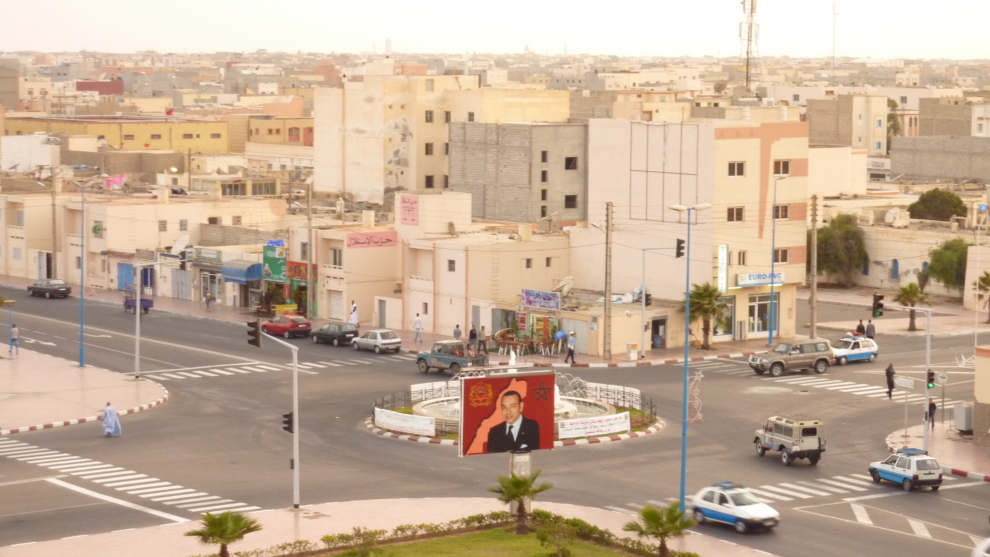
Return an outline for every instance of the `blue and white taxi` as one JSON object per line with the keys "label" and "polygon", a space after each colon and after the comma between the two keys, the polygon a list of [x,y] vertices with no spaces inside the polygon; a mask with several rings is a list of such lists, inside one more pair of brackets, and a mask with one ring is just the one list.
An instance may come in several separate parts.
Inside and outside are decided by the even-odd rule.
{"label": "blue and white taxi", "polygon": [[883,480],[899,483],[905,491],[912,491],[915,487],[928,486],[934,491],[938,490],[943,480],[941,467],[935,459],[928,455],[927,451],[911,448],[902,448],[884,460],[871,463],[869,467],[869,472],[874,482],[879,483]]}
{"label": "blue and white taxi", "polygon": [[863,335],[858,333],[848,333],[832,344],[832,349],[836,363],[839,365],[844,365],[849,362],[858,361],[867,361],[872,362],[876,360],[879,354],[879,348],[875,340],[867,338]]}
{"label": "blue and white taxi", "polygon": [[693,518],[700,524],[710,521],[730,524],[740,533],[758,529],[768,530],[779,524],[780,516],[773,508],[761,501],[747,489],[739,484],[729,481],[716,483],[699,491],[691,500]]}

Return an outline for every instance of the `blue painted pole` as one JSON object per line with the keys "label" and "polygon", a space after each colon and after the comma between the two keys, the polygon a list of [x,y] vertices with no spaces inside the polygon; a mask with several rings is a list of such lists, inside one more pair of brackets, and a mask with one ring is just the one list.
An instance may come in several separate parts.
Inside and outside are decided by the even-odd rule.
{"label": "blue painted pole", "polygon": [[86,265],[85,242],[86,225],[85,212],[85,184],[81,189],[81,200],[82,204],[81,213],[81,228],[80,243],[81,247],[80,264],[80,306],[79,310],[80,314],[79,355],[79,365],[81,368],[85,367],[85,343],[84,334],[85,312],[85,281]]}
{"label": "blue painted pole", "polygon": [[690,337],[689,333],[690,321],[690,281],[691,219],[692,208],[687,208],[687,215],[688,219],[687,228],[686,257],[685,325],[683,375],[682,405],[681,458],[680,483],[680,510],[683,511],[687,508],[685,504],[686,498],[687,435],[688,411],[689,351]]}
{"label": "blue painted pole", "polygon": [[12,331],[13,327],[12,318],[12,305],[8,304],[8,317],[9,331],[8,336],[9,334],[9,350],[10,350],[9,354],[12,359],[13,355],[13,342]]}
{"label": "blue painted pole", "polygon": [[770,294],[769,330],[768,341],[768,345],[773,345],[774,338],[775,314],[774,288],[775,278],[775,260],[776,256],[775,247],[775,232],[777,215],[776,204],[777,183],[779,179],[774,179],[773,204],[771,213],[772,219],[772,238],[771,261]]}

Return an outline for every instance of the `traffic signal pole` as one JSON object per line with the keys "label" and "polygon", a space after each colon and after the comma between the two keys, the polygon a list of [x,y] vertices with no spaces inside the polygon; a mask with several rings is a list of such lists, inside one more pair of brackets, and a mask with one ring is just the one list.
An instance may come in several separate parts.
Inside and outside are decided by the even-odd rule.
{"label": "traffic signal pole", "polygon": [[[931,308],[921,308],[901,306],[887,306],[891,309],[925,312],[926,316],[926,342],[925,359],[926,381],[924,388],[925,397],[924,404],[924,411],[926,416],[931,419],[928,415],[928,409],[932,396],[927,382],[928,374],[931,370],[931,319],[933,311]],[[924,445],[923,449],[927,452],[929,448],[930,436],[930,426],[927,420],[923,422],[924,436]],[[874,295],[874,304],[877,304],[876,295]],[[883,308],[882,303],[879,307]]]}

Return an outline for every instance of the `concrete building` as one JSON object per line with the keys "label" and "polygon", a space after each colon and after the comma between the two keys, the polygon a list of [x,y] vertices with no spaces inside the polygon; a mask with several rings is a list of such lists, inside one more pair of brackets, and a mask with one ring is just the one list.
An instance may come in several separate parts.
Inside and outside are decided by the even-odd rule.
{"label": "concrete building", "polygon": [[587,126],[583,124],[492,124],[450,123],[450,191],[471,193],[472,202],[471,213],[474,218],[531,223],[550,217],[555,222],[587,220]]}
{"label": "concrete building", "polygon": [[920,104],[919,121],[919,136],[961,136],[990,137],[990,105],[986,104],[983,98],[952,98],[943,98],[922,99]]}
{"label": "concrete building", "polygon": [[19,82],[20,74],[19,70],[5,66],[0,66],[0,104],[8,110],[16,110],[19,102]]}
{"label": "concrete building", "polygon": [[990,138],[968,136],[894,137],[890,157],[892,174],[917,179],[935,179],[972,180],[985,183],[990,182]]}
{"label": "concrete building", "polygon": [[381,203],[386,191],[404,190],[411,191],[443,189],[449,175],[445,144],[449,142],[448,124],[455,122],[503,123],[512,122],[566,122],[568,117],[568,93],[557,91],[502,90],[480,87],[477,76],[380,76],[364,75],[362,81],[347,81],[342,89],[317,89],[315,101],[315,187],[319,191],[353,194],[356,200]]}
{"label": "concrete building", "polygon": [[861,147],[810,145],[808,152],[809,168],[807,182],[808,196],[818,195],[820,200],[845,196],[867,195],[868,162],[867,151]]}
{"label": "concrete building", "polygon": [[887,121],[888,109],[886,97],[862,95],[843,95],[833,100],[808,100],[807,117],[809,128],[809,142],[814,145],[839,145],[865,148],[869,156],[885,156],[887,152]]}
{"label": "concrete building", "polygon": [[253,143],[299,145],[312,148],[314,140],[314,120],[310,118],[280,118],[267,115],[250,117],[247,122],[248,130],[248,141]]}
{"label": "concrete building", "polygon": [[39,132],[74,135],[93,135],[114,149],[127,150],[158,150],[220,152],[228,152],[227,122],[221,121],[203,121],[164,119],[145,117],[98,116],[84,118],[46,117],[7,117],[5,132],[9,135],[18,135]]}

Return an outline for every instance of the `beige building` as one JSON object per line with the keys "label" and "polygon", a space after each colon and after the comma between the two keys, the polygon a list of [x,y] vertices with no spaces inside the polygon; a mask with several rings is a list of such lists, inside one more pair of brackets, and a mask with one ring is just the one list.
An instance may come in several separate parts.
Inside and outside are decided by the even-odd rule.
{"label": "beige building", "polygon": [[919,136],[961,136],[990,137],[990,105],[986,104],[984,99],[979,97],[971,98],[947,98],[938,98],[922,99],[920,103],[919,120]]}
{"label": "beige building", "polygon": [[887,118],[889,110],[886,97],[865,95],[842,95],[834,99],[822,100],[808,100],[807,121],[809,125],[809,140],[812,145],[838,145],[866,148],[868,156],[885,156],[887,152]]}

